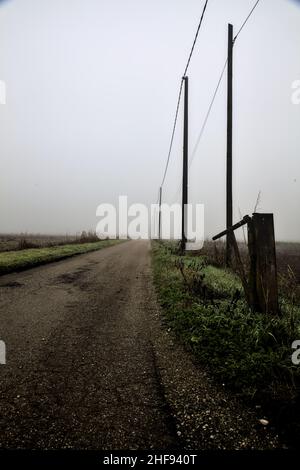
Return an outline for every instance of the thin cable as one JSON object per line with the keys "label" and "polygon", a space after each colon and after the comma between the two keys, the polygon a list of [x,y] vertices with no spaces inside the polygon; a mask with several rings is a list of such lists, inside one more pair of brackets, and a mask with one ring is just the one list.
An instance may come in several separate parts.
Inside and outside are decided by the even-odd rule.
{"label": "thin cable", "polygon": [[197,29],[194,39],[192,47],[189,55],[182,79],[181,80],[176,109],[175,118],[173,126],[170,144],[168,153],[167,160],[161,185],[161,188],[165,181],[166,176],[170,160],[171,153],[173,145],[178,116],[180,103],[182,92],[183,85],[183,81],[189,67],[191,60],[195,47],[201,27],[205,13],[208,4],[208,0],[206,0],[204,6],[199,23]]}
{"label": "thin cable", "polygon": [[243,29],[250,18],[254,11],[258,5],[260,1],[261,0],[257,0],[249,14],[241,26],[238,32],[234,38],[233,41],[234,44],[236,40],[239,35]]}
{"label": "thin cable", "polygon": [[[216,87],[211,101],[206,115],[202,126],[199,134],[189,162],[189,170],[191,166],[196,153],[201,139],[208,121],[212,108],[218,92],[223,77],[225,72],[228,61],[228,58],[227,58],[224,65],[220,76]],[[182,183],[181,183],[175,194],[176,198],[178,194],[181,189],[182,185]]]}
{"label": "thin cable", "polygon": [[[192,155],[189,162],[189,169],[191,165],[194,158],[206,126],[210,113],[216,97],[218,91],[223,77],[225,72],[226,67],[228,62],[228,57],[227,57],[215,91],[211,102],[203,124],[200,131],[196,144],[192,153]],[[241,26],[233,40],[234,45],[237,38],[249,20],[260,1],[261,0],[257,0],[250,12]]]}
{"label": "thin cable", "polygon": [[208,0],[206,0],[202,13],[199,23],[194,40],[190,53],[188,59],[183,76],[185,77],[190,64],[190,63],[194,50],[198,37],[201,27],[206,9],[207,8]]}
{"label": "thin cable", "polygon": [[[220,86],[223,77],[225,72],[228,61],[228,56],[223,67],[216,89],[214,93],[202,126],[195,146],[193,150],[192,155],[189,161],[189,168],[190,168],[207,124],[212,108]],[[170,158],[173,143],[177,120],[180,100],[181,98],[183,82],[183,79],[182,79],[180,88],[179,97],[177,105],[176,114],[172,135],[170,147],[165,171],[162,186],[165,180]],[[208,0],[206,0],[200,20],[195,37],[191,51],[186,65],[184,76],[186,75],[195,47],[201,26],[206,9],[207,8]],[[257,0],[243,23],[235,36],[233,40],[233,45],[240,34],[249,20],[261,0]],[[176,193],[176,196],[181,189],[182,183]]]}
{"label": "thin cable", "polygon": [[181,81],[179,92],[176,109],[175,117],[173,127],[170,144],[168,154],[167,160],[163,177],[162,182],[160,186],[162,187],[165,181],[166,176],[169,164],[174,139],[177,122],[182,92],[183,84],[183,78]]}
{"label": "thin cable", "polygon": [[225,72],[228,61],[228,58],[227,58],[224,65],[220,76],[215,90],[211,101],[206,115],[202,126],[199,134],[189,162],[189,167],[190,169],[193,160],[197,151],[199,144],[205,129],[207,123],[214,103],[221,83]]}

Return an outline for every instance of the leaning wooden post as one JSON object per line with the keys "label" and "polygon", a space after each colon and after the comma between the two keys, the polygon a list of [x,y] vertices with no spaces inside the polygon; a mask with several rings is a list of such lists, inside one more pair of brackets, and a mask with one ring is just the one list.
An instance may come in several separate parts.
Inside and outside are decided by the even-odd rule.
{"label": "leaning wooden post", "polygon": [[250,290],[253,294],[253,298],[251,302],[256,310],[267,313],[274,314],[279,314],[277,276],[276,253],[273,214],[262,214],[254,213],[251,221],[248,225],[248,237],[250,260]]}

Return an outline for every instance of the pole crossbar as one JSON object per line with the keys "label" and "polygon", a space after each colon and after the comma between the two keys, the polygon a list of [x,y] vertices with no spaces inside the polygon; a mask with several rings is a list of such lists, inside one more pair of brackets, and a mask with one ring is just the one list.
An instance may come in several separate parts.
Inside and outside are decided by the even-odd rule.
{"label": "pole crossbar", "polygon": [[214,241],[215,241],[233,232],[237,229],[247,224],[251,221],[251,217],[248,215],[247,215],[243,217],[243,219],[239,222],[237,223],[223,231],[218,234],[211,239]]}

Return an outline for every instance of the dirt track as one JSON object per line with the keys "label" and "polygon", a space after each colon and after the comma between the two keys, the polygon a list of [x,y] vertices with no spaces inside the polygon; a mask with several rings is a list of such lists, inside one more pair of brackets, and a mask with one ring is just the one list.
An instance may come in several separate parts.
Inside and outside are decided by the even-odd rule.
{"label": "dirt track", "polygon": [[228,397],[211,382],[205,372],[201,372],[161,324],[151,279],[149,248],[148,242],[130,242],[24,272],[0,277],[0,338],[7,343],[7,365],[0,365],[0,418],[1,424],[0,447],[8,448],[152,449],[183,448],[259,448],[276,446],[276,438],[257,425],[257,418]]}

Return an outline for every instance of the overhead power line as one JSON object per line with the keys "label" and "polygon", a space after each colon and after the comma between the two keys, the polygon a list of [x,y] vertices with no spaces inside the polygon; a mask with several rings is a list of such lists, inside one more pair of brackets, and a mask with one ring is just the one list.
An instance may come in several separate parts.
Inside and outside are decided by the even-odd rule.
{"label": "overhead power line", "polygon": [[173,145],[175,133],[178,117],[179,110],[181,98],[183,85],[183,80],[188,70],[198,37],[207,7],[208,3],[208,0],[206,0],[204,5],[199,23],[197,29],[191,50],[189,54],[182,79],[181,79],[177,102],[174,122],[172,131],[170,144],[166,163],[162,181],[161,186],[162,187],[165,181],[166,176],[170,160],[171,153]]}
{"label": "overhead power line", "polygon": [[[198,148],[209,118],[212,108],[214,103],[224,75],[228,61],[228,57],[227,57],[221,73],[215,90],[211,101],[209,105],[208,110],[206,114],[196,142],[189,161],[189,168],[190,168],[195,157]],[[233,40],[233,44],[234,43],[249,20],[260,1],[261,0],[257,0],[238,31]],[[181,183],[175,194],[176,199],[182,187]]]}
{"label": "overhead power line", "polygon": [[189,164],[189,168],[190,167],[197,151],[199,144],[205,129],[208,120],[214,103],[221,83],[227,66],[228,60],[228,58],[227,58],[224,65],[216,87],[206,115],[202,126],[199,134],[194,148],[192,152]]}
{"label": "overhead power line", "polygon": [[[202,137],[209,118],[215,99],[225,72],[228,61],[228,57],[227,57],[223,68],[215,90],[206,115],[204,121],[197,139],[196,144],[194,148],[190,159],[189,166],[190,167],[194,158],[199,145],[200,141]],[[249,20],[260,1],[261,0],[257,0],[250,12],[243,23],[235,36],[233,40],[233,45],[240,34]]]}
{"label": "overhead power line", "polygon": [[202,13],[199,23],[194,40],[190,53],[188,59],[184,72],[183,77],[185,77],[189,67],[190,63],[194,50],[198,37],[201,27],[206,9],[207,8],[208,0],[206,0]]}
{"label": "overhead power line", "polygon": [[[222,70],[221,74],[219,78],[212,98],[202,126],[195,145],[190,158],[189,161],[189,170],[191,166],[194,158],[196,154],[198,147],[206,126],[208,120],[215,100],[223,77],[225,72],[228,61],[228,58],[227,58],[223,67]],[[182,186],[182,182],[178,188],[175,194],[175,198],[177,198]]]}
{"label": "overhead power line", "polygon": [[[170,160],[174,139],[178,117],[181,98],[183,86],[183,80],[188,70],[198,37],[201,27],[207,6],[209,0],[206,0],[201,16],[196,33],[190,53],[187,62],[183,76],[181,80],[178,97],[175,116],[170,143],[167,160],[161,186],[162,187],[165,181]],[[194,148],[189,162],[189,169],[194,159],[206,126],[214,103],[224,75],[228,61],[228,56],[221,73],[215,90],[203,123]],[[233,40],[233,44],[246,25],[261,0],[257,0],[238,31]],[[176,194],[180,191],[181,186],[180,186]]]}
{"label": "overhead power line", "polygon": [[245,26],[247,22],[248,22],[254,11],[258,5],[260,1],[261,0],[257,0],[250,12],[241,26],[233,40],[233,42],[234,44],[236,40],[239,35]]}
{"label": "overhead power line", "polygon": [[176,109],[175,118],[173,126],[170,144],[168,153],[167,160],[164,172],[163,178],[161,183],[161,187],[163,187],[165,180],[169,164],[174,139],[177,122],[181,98],[183,86],[183,78],[181,81],[178,97]]}

